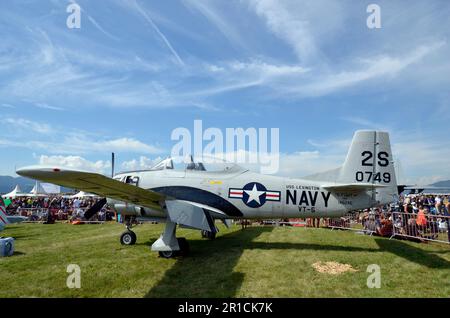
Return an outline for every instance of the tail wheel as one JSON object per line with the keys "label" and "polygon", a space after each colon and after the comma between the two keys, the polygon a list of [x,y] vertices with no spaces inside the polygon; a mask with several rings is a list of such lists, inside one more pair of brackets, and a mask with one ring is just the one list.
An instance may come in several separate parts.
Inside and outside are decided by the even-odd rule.
{"label": "tail wheel", "polygon": [[127,231],[121,234],[120,241],[122,245],[134,245],[136,242],[137,238],[136,234],[132,231]]}

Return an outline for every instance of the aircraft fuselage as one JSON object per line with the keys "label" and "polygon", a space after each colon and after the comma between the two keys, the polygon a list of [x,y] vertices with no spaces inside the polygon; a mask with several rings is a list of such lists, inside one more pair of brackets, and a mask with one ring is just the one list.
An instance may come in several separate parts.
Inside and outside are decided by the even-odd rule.
{"label": "aircraft fuselage", "polygon": [[[127,180],[133,179],[139,187],[161,193],[176,199],[190,201],[208,205],[223,211],[228,215],[215,215],[216,218],[292,218],[315,217],[334,217],[341,216],[349,211],[365,208],[371,205],[371,195],[367,192],[331,192],[321,187],[321,183],[307,180],[262,175],[248,171],[242,171],[223,173],[218,173],[203,171],[184,171],[163,170],[159,171],[142,171],[130,172],[116,175],[114,179]],[[122,213],[126,215],[139,215],[139,210],[127,204],[127,209],[123,209]],[[164,217],[164,213],[145,209],[146,213],[140,216]],[[113,203],[121,204],[115,200]]]}

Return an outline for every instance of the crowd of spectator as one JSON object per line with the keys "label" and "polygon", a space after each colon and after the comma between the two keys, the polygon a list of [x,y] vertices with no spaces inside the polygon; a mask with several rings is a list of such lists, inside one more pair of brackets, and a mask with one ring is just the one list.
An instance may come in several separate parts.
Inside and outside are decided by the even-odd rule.
{"label": "crowd of spectator", "polygon": [[401,197],[397,203],[378,208],[371,210],[367,209],[363,211],[356,212],[350,216],[342,218],[339,225],[345,228],[351,228],[351,221],[360,224],[363,230],[367,233],[388,237],[398,235],[411,238],[424,239],[437,239],[440,233],[447,233],[450,242],[450,233],[448,229],[450,228],[450,196],[436,195],[407,195]]}
{"label": "crowd of spectator", "polygon": [[[86,221],[83,214],[92,207],[100,199],[97,197],[83,197],[77,198],[58,196],[49,196],[47,197],[19,197],[11,200],[11,202],[7,208],[7,213],[28,217],[29,221],[41,221],[52,222],[56,220],[79,221]],[[109,221],[115,219],[115,213],[110,209],[108,205],[105,205],[99,212],[90,219],[90,221]]]}
{"label": "crowd of spectator", "polygon": [[307,227],[321,227],[319,226],[347,229],[361,230],[367,234],[382,236],[386,237],[399,236],[420,240],[427,239],[438,239],[450,242],[450,195],[405,195],[400,197],[398,202],[378,208],[352,212],[340,218],[335,219],[325,218],[308,218],[304,220]]}

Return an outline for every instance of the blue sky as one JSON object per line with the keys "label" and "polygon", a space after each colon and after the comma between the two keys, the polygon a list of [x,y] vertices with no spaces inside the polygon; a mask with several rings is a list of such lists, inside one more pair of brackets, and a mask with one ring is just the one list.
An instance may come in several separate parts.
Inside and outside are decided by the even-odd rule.
{"label": "blue sky", "polygon": [[[424,183],[450,178],[450,18],[450,4],[446,1],[272,1],[266,0],[196,1],[192,0],[168,1],[76,1],[82,8],[80,29],[67,29],[67,6],[75,1],[18,1],[0,1],[0,110],[2,114],[0,175],[14,175],[14,166],[42,163],[61,164],[107,172],[110,168],[110,151],[117,152],[119,169],[148,167],[156,158],[167,156],[175,142],[170,139],[171,131],[179,126],[193,129],[194,119],[202,119],[204,127],[280,128],[281,175],[298,176],[336,167],[343,161],[353,133],[356,129],[381,129],[390,131],[395,156],[401,167],[401,181]],[[370,29],[366,27],[367,7],[372,2],[381,7],[381,29]]]}

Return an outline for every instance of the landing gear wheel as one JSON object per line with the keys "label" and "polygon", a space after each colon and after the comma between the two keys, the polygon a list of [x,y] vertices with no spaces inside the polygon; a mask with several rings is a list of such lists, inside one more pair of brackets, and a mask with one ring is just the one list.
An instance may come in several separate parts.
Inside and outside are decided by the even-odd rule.
{"label": "landing gear wheel", "polygon": [[186,239],[184,238],[177,238],[178,244],[180,248],[180,250],[176,251],[159,251],[159,256],[163,258],[173,258],[179,256],[183,256],[183,257],[188,255],[190,250],[189,247],[189,245]]}
{"label": "landing gear wheel", "polygon": [[121,235],[120,240],[121,244],[124,245],[134,245],[136,242],[137,238],[136,234],[132,231],[126,231]]}
{"label": "landing gear wheel", "polygon": [[159,256],[163,258],[168,258],[166,259],[172,258],[176,256],[178,251],[159,251]]}
{"label": "landing gear wheel", "polygon": [[216,237],[216,233],[208,231],[202,230],[202,232],[201,230],[202,238],[206,238],[212,240],[214,240]]}
{"label": "landing gear wheel", "polygon": [[178,244],[180,248],[179,252],[178,250],[178,255],[183,256],[188,256],[188,255],[190,251],[189,245],[186,239],[184,238],[177,238]]}

